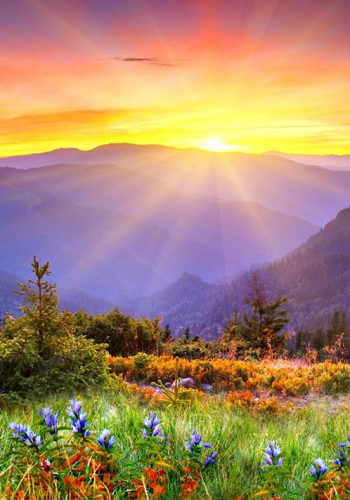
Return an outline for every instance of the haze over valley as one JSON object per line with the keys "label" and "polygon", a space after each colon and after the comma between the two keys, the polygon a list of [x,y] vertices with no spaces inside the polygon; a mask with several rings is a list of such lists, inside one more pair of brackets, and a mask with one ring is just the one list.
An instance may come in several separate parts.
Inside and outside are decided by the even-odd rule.
{"label": "haze over valley", "polygon": [[[91,311],[103,311],[114,304],[134,314],[160,315],[175,328],[183,328],[187,320],[201,334],[202,327],[186,315],[179,304],[179,297],[163,299],[173,287],[180,286],[187,307],[191,304],[193,317],[198,319],[201,309],[207,310],[214,297],[229,290],[228,286],[253,267],[264,266],[283,257],[304,243],[343,208],[350,205],[350,172],[303,164],[271,154],[255,155],[197,150],[179,150],[162,146],[140,146],[128,144],[112,144],[85,151],[72,149],[0,159],[0,231],[3,236],[0,248],[1,269],[23,278],[29,274],[28,263],[34,255],[51,262],[54,277],[61,290],[78,290],[82,300],[75,300],[68,294],[61,304],[77,309],[83,302]],[[232,313],[233,304],[242,300],[238,292],[238,300],[233,296],[227,305],[215,306],[223,309],[215,322],[204,318],[203,328],[215,335],[216,328]]]}

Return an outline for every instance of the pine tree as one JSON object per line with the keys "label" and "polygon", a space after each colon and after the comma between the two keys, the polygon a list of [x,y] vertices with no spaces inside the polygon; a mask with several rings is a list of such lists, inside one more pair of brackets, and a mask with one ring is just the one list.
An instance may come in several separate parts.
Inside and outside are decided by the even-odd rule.
{"label": "pine tree", "polygon": [[158,357],[160,353],[159,350],[162,334],[163,332],[159,325],[160,325],[161,319],[162,318],[158,317],[153,320],[151,327],[152,325],[152,336],[155,340],[156,346],[156,354]]}
{"label": "pine tree", "polygon": [[40,356],[44,356],[45,346],[45,338],[57,333],[60,320],[60,316],[58,308],[58,301],[56,285],[45,280],[51,274],[48,261],[41,266],[35,256],[31,265],[35,279],[29,279],[27,283],[19,283],[20,290],[16,292],[23,297],[23,305],[19,308],[26,318],[27,324],[34,333],[37,340],[38,352]]}
{"label": "pine tree", "polygon": [[171,343],[173,340],[172,331],[171,333],[170,325],[168,324],[166,324],[163,330],[161,338],[161,342],[164,343]]}
{"label": "pine tree", "polygon": [[184,331],[184,335],[183,337],[186,341],[190,341],[190,331],[189,327],[186,327]]}
{"label": "pine tree", "polygon": [[327,332],[327,344],[330,346],[334,345],[339,336],[344,333],[345,337],[346,337],[349,330],[346,314],[347,313],[336,310],[333,314],[331,318]]}
{"label": "pine tree", "polygon": [[300,355],[305,351],[306,344],[306,340],[305,340],[308,335],[308,333],[301,330],[298,330],[295,335],[294,344],[292,348],[293,354]]}
{"label": "pine tree", "polygon": [[327,343],[326,333],[322,327],[317,327],[310,335],[310,345],[312,349],[314,349],[320,354],[326,345]]}
{"label": "pine tree", "polygon": [[269,300],[267,296],[266,290],[257,273],[255,272],[251,274],[249,281],[249,293],[245,302],[251,308],[251,313],[245,312],[242,321],[238,320],[237,315],[234,319],[234,324],[231,322],[227,327],[223,338],[233,337],[236,348],[237,354],[242,356],[251,355],[261,357],[269,355],[281,354],[286,346],[286,335],[281,333],[289,321],[287,316],[288,312],[284,305],[287,303],[287,298],[282,296],[274,300]]}
{"label": "pine tree", "polygon": [[28,395],[28,392],[42,395],[46,392],[53,392],[57,390],[75,390],[95,384],[99,386],[109,381],[106,344],[97,344],[80,334],[79,327],[74,325],[74,318],[72,314],[67,312],[59,313],[56,285],[50,283],[45,279],[50,275],[49,262],[41,265],[34,256],[32,267],[34,278],[25,283],[19,284],[20,288],[18,293],[23,297],[23,304],[20,309],[22,315],[18,318],[9,317],[0,334],[0,378],[2,386],[9,391],[16,391]]}

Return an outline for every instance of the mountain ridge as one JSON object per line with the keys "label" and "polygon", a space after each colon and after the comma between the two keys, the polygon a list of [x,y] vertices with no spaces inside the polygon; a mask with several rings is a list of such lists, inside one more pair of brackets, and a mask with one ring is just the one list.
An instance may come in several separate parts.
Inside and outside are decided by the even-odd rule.
{"label": "mountain ridge", "polygon": [[[268,296],[272,298],[282,294],[288,297],[292,328],[313,328],[326,324],[335,310],[341,310],[350,315],[350,207],[339,212],[336,217],[299,247],[275,262],[255,269],[266,288]],[[138,313],[152,313],[157,311],[157,302],[161,304],[159,310],[163,311],[164,320],[176,331],[182,331],[184,326],[190,326],[194,334],[203,335],[209,338],[219,335],[227,321],[235,311],[243,312],[246,308],[244,300],[248,292],[249,273],[244,273],[229,284],[218,288],[208,283],[204,285],[187,277],[187,282],[175,283],[163,292],[159,292],[140,303]],[[204,305],[191,300],[192,294],[187,292],[190,281],[197,284],[197,294],[201,295],[203,287],[208,298]],[[173,314],[175,309],[178,317],[185,317],[188,324],[184,325],[176,320]],[[175,298],[179,291],[183,292],[182,302],[177,304]],[[187,304],[184,312],[180,307],[183,303]],[[185,312],[192,309],[192,315]],[[197,329],[196,322],[200,325]]]}
{"label": "mountain ridge", "polygon": [[[58,271],[62,272],[61,260],[66,258],[70,247],[71,258],[87,250],[78,242],[78,234],[95,255],[98,262],[98,248],[102,246],[109,255],[114,248],[124,248],[124,254],[114,254],[115,265],[109,260],[110,265],[121,269],[125,285],[116,284],[115,290],[131,285],[131,289],[122,291],[114,296],[105,294],[107,290],[99,288],[96,294],[108,300],[120,300],[122,296],[148,294],[152,289],[145,290],[143,283],[155,282],[153,291],[171,283],[184,271],[201,273],[202,278],[213,282],[222,277],[227,280],[253,263],[269,261],[293,248],[315,231],[318,227],[296,217],[287,215],[247,201],[224,202],[218,199],[179,192],[148,175],[123,168],[117,165],[87,166],[65,164],[26,170],[11,170],[0,176],[0,207],[4,215],[0,219],[2,232],[12,234],[17,246],[8,252],[7,262],[11,270],[23,273],[28,260],[31,256],[28,251],[22,262],[14,258],[27,239],[29,247],[37,254],[33,241],[47,254],[42,256],[58,266]],[[48,245],[48,236],[51,232],[62,255]],[[25,208],[25,199],[32,216],[38,221],[34,225]],[[129,258],[132,254],[136,260],[133,266]],[[35,239],[29,232],[29,227],[36,233]],[[81,284],[75,281],[74,286],[81,289]],[[125,268],[132,274],[128,280]],[[40,241],[38,230],[44,231]],[[90,230],[90,238],[82,234]],[[235,244],[239,233],[240,245]],[[23,228],[24,215],[28,220]],[[141,278],[135,277],[137,268]],[[54,223],[48,221],[51,216]]]}

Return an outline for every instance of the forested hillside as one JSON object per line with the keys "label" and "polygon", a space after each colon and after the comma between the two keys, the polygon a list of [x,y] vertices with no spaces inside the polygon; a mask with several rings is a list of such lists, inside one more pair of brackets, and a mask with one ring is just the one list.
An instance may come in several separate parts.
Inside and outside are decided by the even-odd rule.
{"label": "forested hillside", "polygon": [[[291,326],[295,328],[310,328],[326,324],[336,310],[347,312],[350,316],[350,207],[340,212],[337,217],[304,244],[284,258],[270,265],[255,268],[265,287],[268,295],[272,297],[282,294],[288,297],[288,307],[291,318]],[[248,291],[249,273],[245,273],[232,281],[230,285],[219,287],[201,283],[193,277],[186,279],[186,287],[183,278],[171,287],[149,298],[147,302],[140,304],[140,311],[152,313],[159,308],[163,313],[166,322],[170,322],[173,327],[183,327],[183,322],[177,319],[184,317],[196,334],[216,335],[235,311],[243,312],[246,307],[244,301]],[[194,281],[198,286],[195,294],[191,293],[191,285]],[[205,293],[206,300],[201,301],[196,299]],[[180,291],[181,301],[177,302]]]}

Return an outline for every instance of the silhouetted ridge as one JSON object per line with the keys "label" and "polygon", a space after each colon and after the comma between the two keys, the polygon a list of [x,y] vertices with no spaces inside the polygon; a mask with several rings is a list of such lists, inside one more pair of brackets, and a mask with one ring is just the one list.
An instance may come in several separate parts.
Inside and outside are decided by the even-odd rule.
{"label": "silhouetted ridge", "polygon": [[[283,294],[289,298],[289,306],[292,328],[313,327],[327,323],[334,310],[346,311],[350,318],[350,207],[340,211],[335,218],[305,243],[285,257],[274,263],[258,268],[258,273],[266,286],[267,292],[271,297]],[[198,281],[197,295],[194,299],[189,286],[185,287],[180,303],[176,303],[176,294],[169,295],[169,290],[176,291],[179,282],[165,290],[150,298],[147,310],[156,315],[157,303],[162,305],[162,311],[166,322],[176,329],[178,325],[172,311],[177,307],[177,317],[185,317],[195,334],[217,335],[227,319],[236,311],[243,311],[245,307],[244,300],[247,294],[248,272],[235,279],[227,286],[217,287],[208,283],[201,286]],[[203,303],[198,299],[205,292],[206,299]],[[185,314],[183,308],[191,312]]]}

